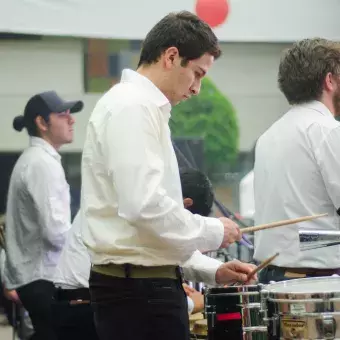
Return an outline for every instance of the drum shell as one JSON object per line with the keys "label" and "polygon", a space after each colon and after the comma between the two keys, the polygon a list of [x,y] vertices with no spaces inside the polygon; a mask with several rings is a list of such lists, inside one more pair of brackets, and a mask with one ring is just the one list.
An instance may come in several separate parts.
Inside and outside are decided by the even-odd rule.
{"label": "drum shell", "polygon": [[[326,277],[319,277],[317,278],[308,278],[291,280],[284,283],[276,283],[268,285],[262,290],[261,294],[262,298],[265,302],[268,321],[268,338],[272,340],[285,339],[340,339],[340,278]],[[330,284],[334,286],[334,291],[330,292],[327,288]],[[308,291],[303,291],[304,284],[308,287]],[[319,288],[312,290],[313,284]],[[323,281],[325,289],[321,289]]]}
{"label": "drum shell", "polygon": [[262,323],[260,311],[260,306],[261,296],[260,298],[261,285],[254,285],[250,286],[235,286],[223,288],[210,288],[205,291],[205,303],[206,315],[208,322],[208,340],[236,339],[249,340],[255,339],[258,340],[265,340],[267,329]]}

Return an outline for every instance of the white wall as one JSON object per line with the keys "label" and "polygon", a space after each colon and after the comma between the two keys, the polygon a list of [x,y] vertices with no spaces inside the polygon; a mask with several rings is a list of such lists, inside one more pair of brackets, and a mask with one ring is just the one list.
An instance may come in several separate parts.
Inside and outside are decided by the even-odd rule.
{"label": "white wall", "polygon": [[[44,35],[90,37],[118,39],[143,39],[152,26],[165,15],[173,11],[188,10],[194,12],[197,0],[148,1],[134,0],[44,0],[25,0],[0,0],[0,31],[39,34]],[[340,0],[216,0],[220,1],[228,1],[230,5],[230,14],[225,23],[216,29],[216,34],[221,41],[263,42],[286,42],[308,37],[321,36],[331,39],[340,39]],[[214,1],[210,1],[213,7]]]}
{"label": "white wall", "polygon": [[284,97],[278,89],[277,82],[277,74],[280,57],[282,50],[290,46],[285,44],[245,43],[227,43],[222,46],[223,55],[214,65],[209,73],[216,84],[231,101],[236,109],[238,115],[240,130],[240,150],[250,150],[257,138],[279,117],[287,110],[288,105]]}
{"label": "white wall", "polygon": [[[67,99],[83,99],[85,103],[84,111],[76,115],[75,140],[73,144],[65,147],[65,151],[81,150],[83,145],[86,123],[99,95],[83,94],[83,65],[82,42],[76,39],[47,38],[41,41],[27,42],[0,42],[0,106],[1,110],[0,127],[0,150],[22,150],[27,144],[28,138],[25,130],[19,133],[12,128],[12,121],[15,116],[23,113],[23,109],[29,97],[41,91],[54,89]],[[223,55],[212,68],[210,75],[221,90],[230,98],[238,113],[241,132],[240,149],[245,150],[251,149],[256,138],[287,109],[287,105],[285,100],[277,89],[276,78],[280,52],[287,45],[275,44],[257,44],[237,43],[223,45]]]}
{"label": "white wall", "polygon": [[27,100],[33,95],[42,91],[55,89],[62,96],[69,99],[76,99],[80,98],[85,100],[86,109],[77,116],[78,123],[75,127],[75,143],[65,148],[68,150],[81,149],[82,147],[85,125],[90,110],[98,96],[83,96],[83,67],[82,44],[81,40],[73,39],[50,39],[39,41],[20,42],[16,41],[6,42],[0,40],[0,107],[1,111],[0,130],[0,150],[20,150],[26,146],[28,141],[26,129],[19,133],[12,128],[13,118],[17,115],[22,114]]}

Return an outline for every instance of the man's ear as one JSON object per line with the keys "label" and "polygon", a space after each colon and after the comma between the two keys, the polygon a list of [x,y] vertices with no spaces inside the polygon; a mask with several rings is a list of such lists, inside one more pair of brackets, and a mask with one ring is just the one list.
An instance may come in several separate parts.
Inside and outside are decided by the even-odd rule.
{"label": "man's ear", "polygon": [[192,206],[193,204],[193,200],[190,198],[184,198],[183,202],[184,204],[184,206],[186,209]]}

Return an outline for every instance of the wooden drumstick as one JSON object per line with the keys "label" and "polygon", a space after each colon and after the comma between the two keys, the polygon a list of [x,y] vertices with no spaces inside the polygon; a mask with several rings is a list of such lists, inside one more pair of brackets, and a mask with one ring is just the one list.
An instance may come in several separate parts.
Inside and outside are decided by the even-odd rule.
{"label": "wooden drumstick", "polygon": [[[265,260],[258,266],[252,271],[247,275],[247,281],[250,281],[253,276],[262,269],[268,266],[279,254],[280,253],[276,253],[276,254]],[[230,286],[240,285],[242,285],[245,283],[241,282],[235,282],[235,283]]]}
{"label": "wooden drumstick", "polygon": [[264,261],[258,266],[250,273],[248,275],[248,281],[258,272],[262,269],[266,267],[278,256],[279,256],[279,253],[276,253],[276,254],[272,256]]}
{"label": "wooden drumstick", "polygon": [[325,213],[323,214],[322,214],[307,216],[294,219],[284,220],[255,226],[251,227],[243,228],[241,230],[242,233],[248,233],[257,231],[262,230],[279,227],[282,226],[293,224],[306,221],[315,219],[326,216],[329,214]]}

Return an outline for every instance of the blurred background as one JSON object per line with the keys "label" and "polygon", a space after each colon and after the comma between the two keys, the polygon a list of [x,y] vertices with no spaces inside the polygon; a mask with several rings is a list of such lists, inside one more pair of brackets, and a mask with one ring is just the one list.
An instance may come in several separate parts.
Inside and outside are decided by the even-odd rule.
{"label": "blurred background", "polygon": [[[0,0],[0,215],[5,213],[9,178],[16,159],[28,144],[27,133],[18,133],[11,127],[14,116],[21,114],[28,99],[40,91],[54,90],[67,99],[83,99],[86,108],[76,118],[74,142],[61,150],[66,174],[71,187],[73,212],[78,208],[80,183],[80,162],[87,121],[96,102],[102,94],[118,81],[123,68],[136,68],[142,41],[151,27],[166,14],[172,11],[187,10],[194,12],[213,27],[221,43],[223,55],[215,64],[204,81],[200,95],[174,108],[172,113],[171,128],[175,143],[188,160],[208,174],[214,186],[216,197],[247,224],[252,224],[253,211],[251,171],[254,163],[253,149],[257,139],[266,129],[288,109],[288,104],[277,88],[277,72],[281,53],[296,40],[317,36],[336,40],[340,40],[340,0],[174,0],[170,1],[152,0]],[[242,255],[235,249],[235,256],[248,258],[249,254]]]}

